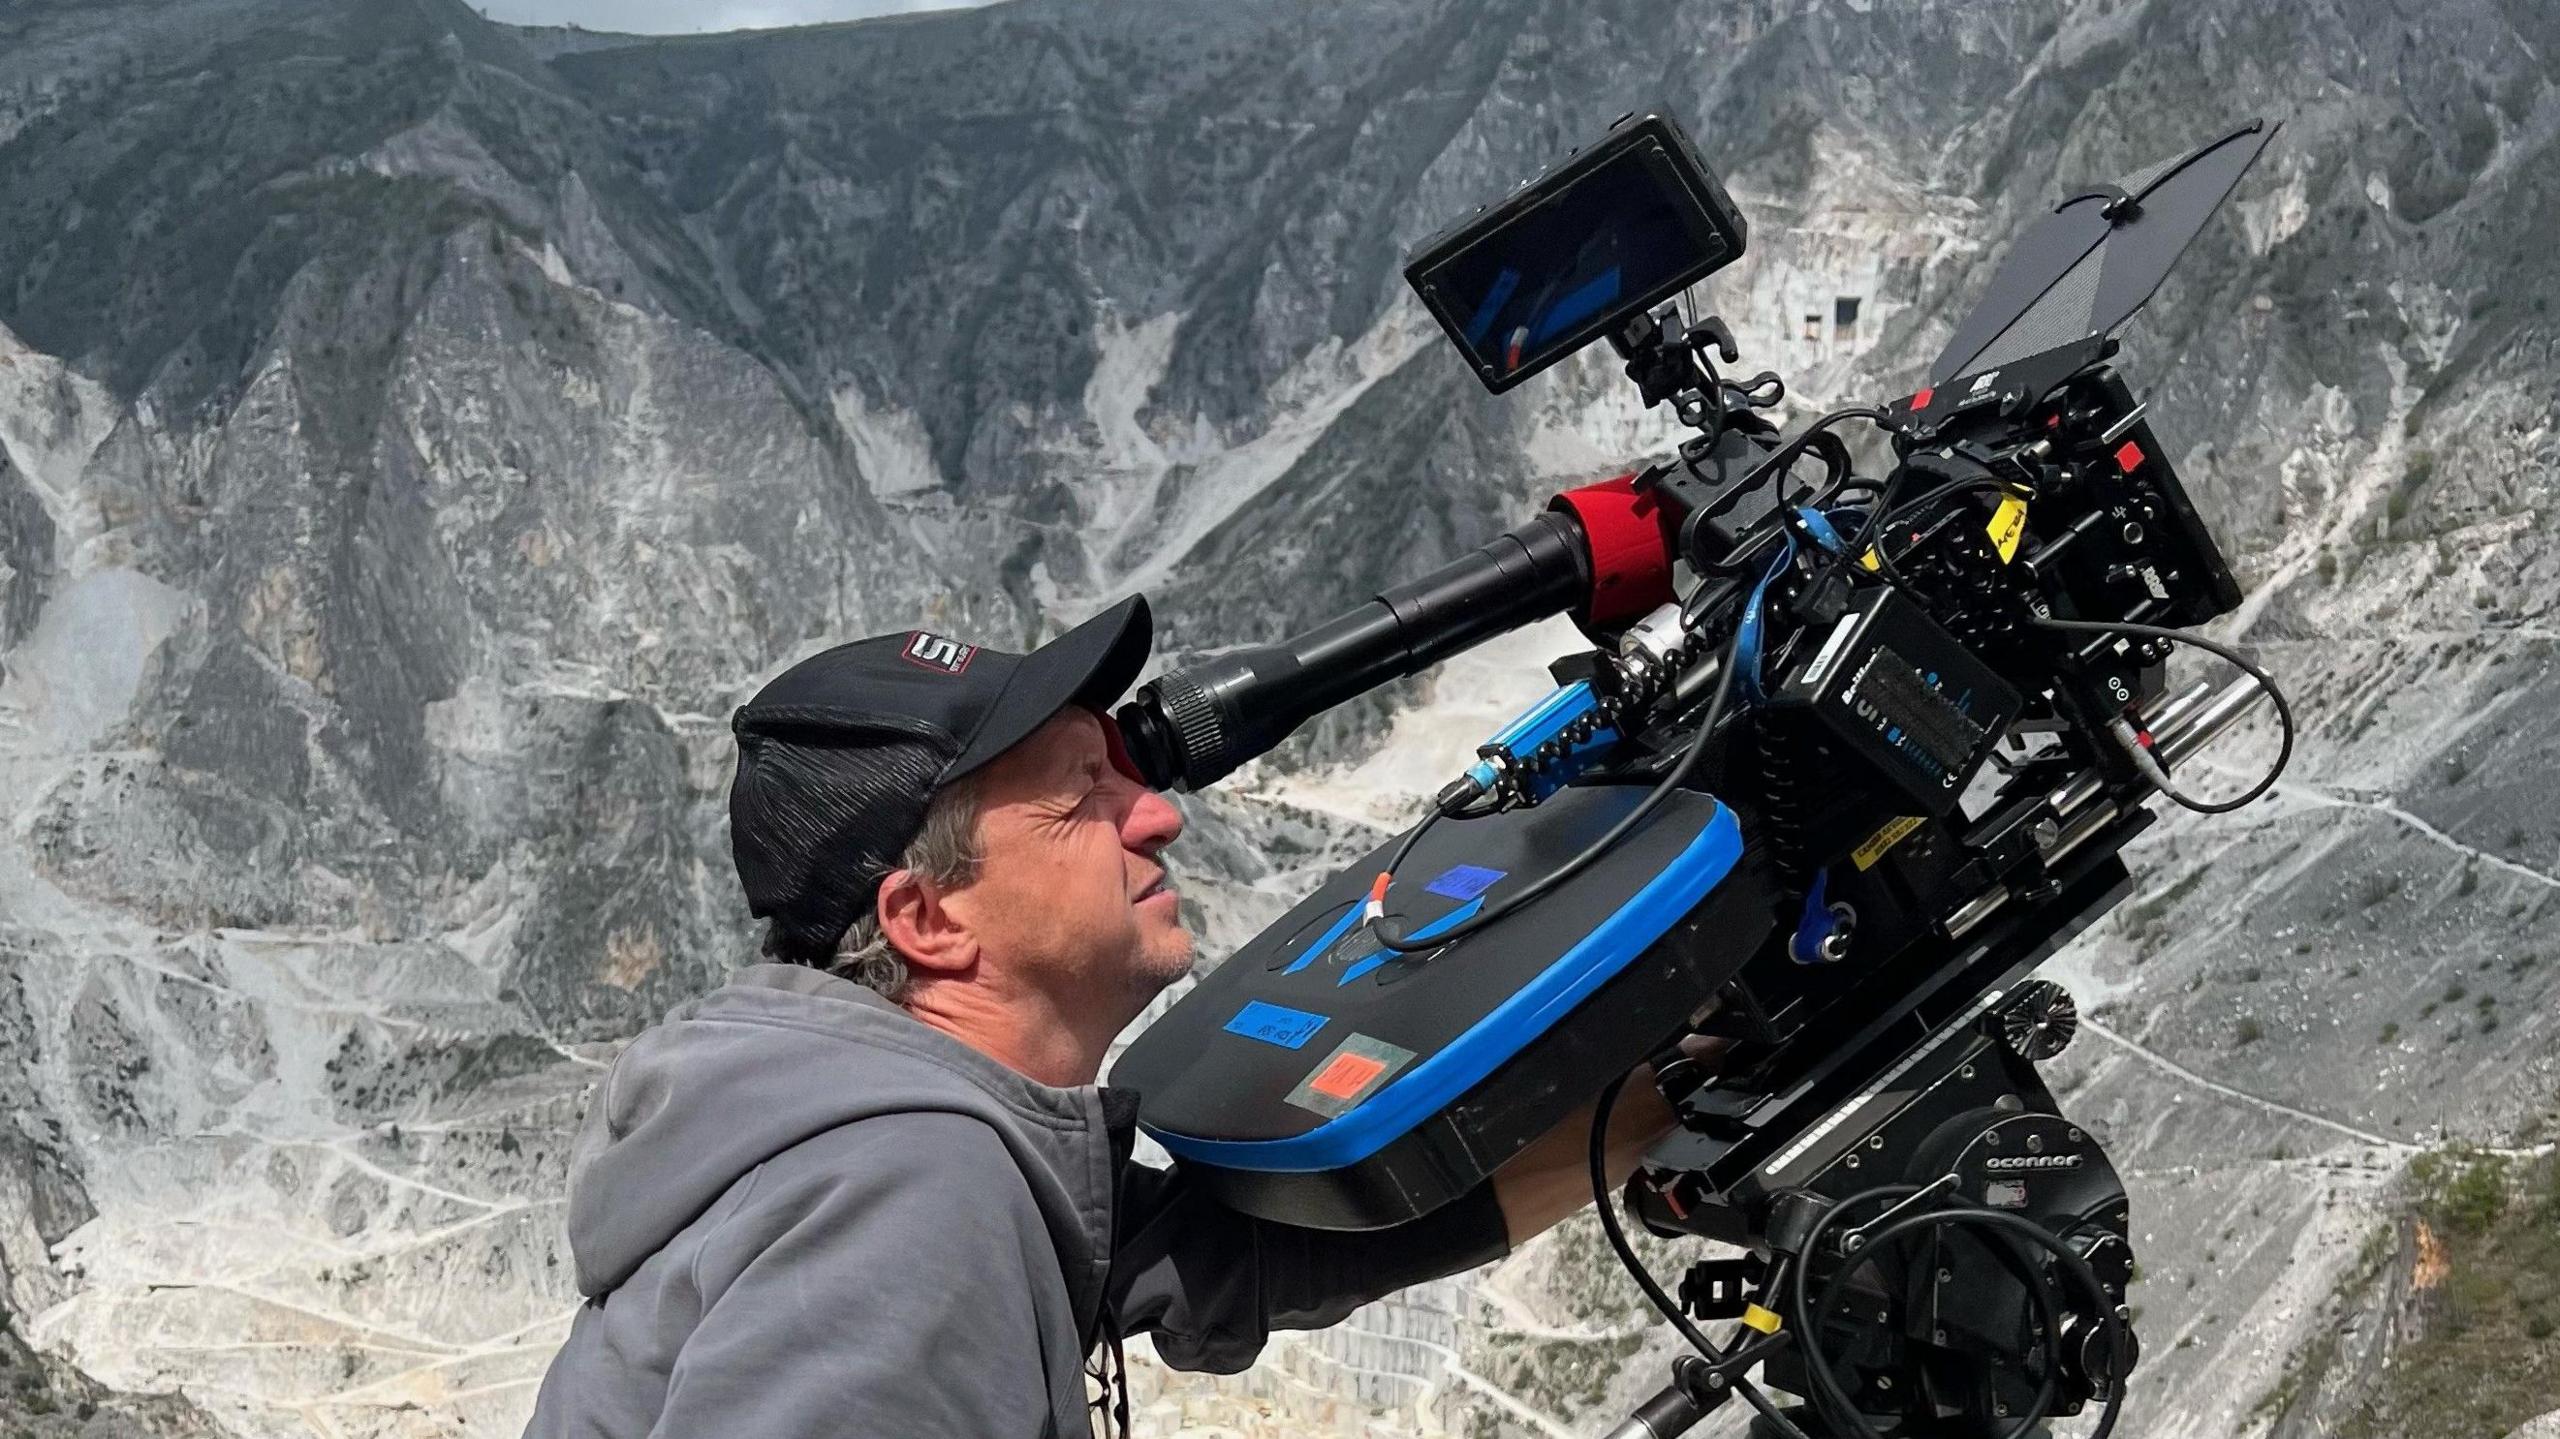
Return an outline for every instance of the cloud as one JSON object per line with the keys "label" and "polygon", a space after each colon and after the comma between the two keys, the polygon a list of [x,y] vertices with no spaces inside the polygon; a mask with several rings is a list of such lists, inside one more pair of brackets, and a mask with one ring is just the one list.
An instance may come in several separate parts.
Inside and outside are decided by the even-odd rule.
{"label": "cloud", "polygon": [[598,31],[676,34],[809,25],[920,11],[975,7],[987,0],[473,0],[477,7],[492,20],[521,25],[574,25]]}

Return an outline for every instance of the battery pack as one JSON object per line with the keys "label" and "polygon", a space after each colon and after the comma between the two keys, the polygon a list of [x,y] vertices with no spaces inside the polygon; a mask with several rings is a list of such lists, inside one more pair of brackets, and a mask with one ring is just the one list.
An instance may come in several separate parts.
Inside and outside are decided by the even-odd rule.
{"label": "battery pack", "polygon": [[2020,709],[2020,695],[1891,585],[1858,591],[1846,612],[1806,659],[1789,672],[1772,695],[1772,707],[1810,713],[1830,733],[1932,816],[1952,810],[1972,777]]}
{"label": "battery pack", "polygon": [[[1141,1094],[1140,1122],[1193,1177],[1232,1209],[1307,1228],[1372,1229],[1403,1223],[1457,1199],[1688,1025],[1759,948],[1772,927],[1773,900],[1762,866],[1747,859],[1739,817],[1705,794],[1675,789],[1655,813],[1556,892],[1437,949],[1399,954],[1382,948],[1361,917],[1372,880],[1399,844],[1391,841],[1336,876],[1204,978],[1118,1057],[1109,1082]],[[1645,801],[1648,785],[1574,784],[1538,806],[1437,822],[1407,850],[1387,903],[1394,922],[1419,940],[1454,928],[1575,858]]]}

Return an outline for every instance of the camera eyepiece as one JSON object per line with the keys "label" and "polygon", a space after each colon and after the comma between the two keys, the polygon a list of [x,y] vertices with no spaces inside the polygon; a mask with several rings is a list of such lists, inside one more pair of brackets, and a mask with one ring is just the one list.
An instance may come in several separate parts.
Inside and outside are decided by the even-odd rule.
{"label": "camera eyepiece", "polygon": [[[1116,714],[1131,755],[1146,780],[1159,789],[1199,790],[1277,746],[1309,718],[1389,681],[1409,676],[1488,638],[1542,618],[1589,605],[1606,588],[1611,603],[1657,603],[1650,593],[1627,598],[1595,580],[1594,547],[1578,512],[1562,508],[1544,513],[1419,580],[1385,591],[1365,604],[1281,643],[1247,648],[1161,675],[1141,688]],[[1667,572],[1659,562],[1662,547],[1657,536],[1647,554],[1631,558],[1614,550],[1597,558],[1602,578],[1614,584],[1637,571],[1667,592]]]}

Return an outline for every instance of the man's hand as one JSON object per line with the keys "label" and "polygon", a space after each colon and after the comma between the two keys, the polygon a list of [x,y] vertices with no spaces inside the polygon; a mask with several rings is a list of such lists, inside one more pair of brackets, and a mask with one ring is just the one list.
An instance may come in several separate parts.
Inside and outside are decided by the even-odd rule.
{"label": "man's hand", "polygon": [[[1592,1197],[1588,1166],[1592,1107],[1587,1105],[1519,1152],[1495,1173],[1492,1180],[1511,1246],[1515,1248],[1588,1204]],[[1611,1188],[1624,1184],[1643,1154],[1675,1126],[1677,1117],[1658,1092],[1650,1066],[1640,1068],[1624,1083],[1610,1117],[1606,1165]]]}

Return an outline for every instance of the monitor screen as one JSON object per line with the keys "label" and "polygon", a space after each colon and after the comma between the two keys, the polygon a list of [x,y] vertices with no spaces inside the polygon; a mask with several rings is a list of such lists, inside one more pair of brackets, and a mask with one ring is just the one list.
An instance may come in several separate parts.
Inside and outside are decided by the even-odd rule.
{"label": "monitor screen", "polygon": [[1638,135],[1521,193],[1429,251],[1408,274],[1487,386],[1502,390],[1627,322],[1634,314],[1728,262],[1738,249],[1680,164],[1655,135]]}

